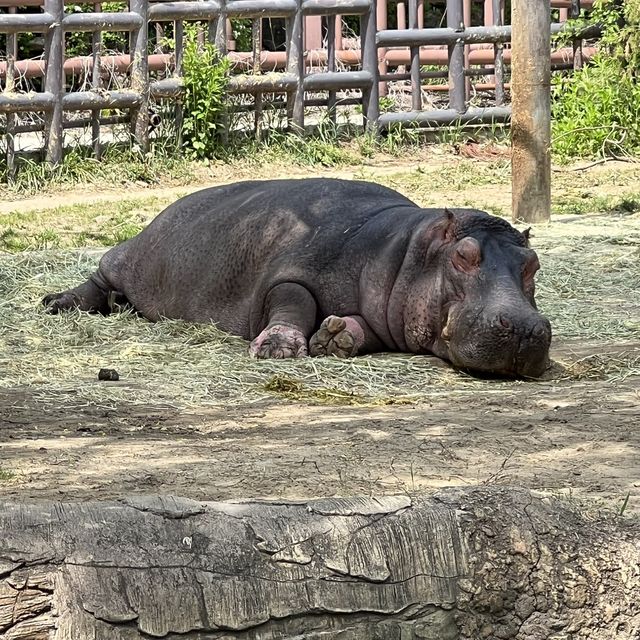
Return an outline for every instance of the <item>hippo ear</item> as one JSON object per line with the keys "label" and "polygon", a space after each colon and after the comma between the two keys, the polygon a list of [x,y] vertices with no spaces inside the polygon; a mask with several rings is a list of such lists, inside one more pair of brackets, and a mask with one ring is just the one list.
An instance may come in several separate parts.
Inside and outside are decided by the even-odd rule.
{"label": "hippo ear", "polygon": [[444,218],[441,225],[443,240],[446,242],[450,242],[455,239],[456,231],[456,224],[457,222],[455,213],[445,207],[444,210]]}
{"label": "hippo ear", "polygon": [[531,227],[529,227],[522,232],[523,237],[524,235],[525,243],[525,247],[529,248],[530,244],[530,237]]}

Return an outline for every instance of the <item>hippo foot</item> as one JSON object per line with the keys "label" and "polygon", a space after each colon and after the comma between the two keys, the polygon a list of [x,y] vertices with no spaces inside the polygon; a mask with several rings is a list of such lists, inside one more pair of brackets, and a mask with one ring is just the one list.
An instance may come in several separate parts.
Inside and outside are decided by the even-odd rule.
{"label": "hippo foot", "polygon": [[352,357],[356,355],[363,341],[363,331],[358,322],[352,318],[344,318],[336,316],[329,316],[322,323],[319,329],[311,338],[309,342],[310,355],[315,356],[321,356],[332,355],[345,358]]}
{"label": "hippo foot", "polygon": [[43,298],[42,303],[44,305],[46,313],[55,314],[64,311],[77,308],[81,306],[81,299],[75,294],[69,291],[55,294],[49,294]]}
{"label": "hippo foot", "polygon": [[273,358],[278,359],[302,357],[307,355],[307,341],[303,333],[296,328],[288,325],[280,324],[275,324],[262,331],[251,343],[249,352],[252,357],[259,358]]}

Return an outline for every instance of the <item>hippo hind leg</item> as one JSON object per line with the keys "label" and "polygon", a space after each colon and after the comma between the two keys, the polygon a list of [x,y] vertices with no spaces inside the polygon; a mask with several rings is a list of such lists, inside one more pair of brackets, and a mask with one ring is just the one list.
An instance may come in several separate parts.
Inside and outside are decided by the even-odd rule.
{"label": "hippo hind leg", "polygon": [[76,287],[59,293],[49,294],[41,300],[47,313],[56,314],[68,310],[74,309],[107,315],[111,312],[114,300],[121,305],[124,301],[123,296],[113,290],[99,272],[95,272],[88,280]]}

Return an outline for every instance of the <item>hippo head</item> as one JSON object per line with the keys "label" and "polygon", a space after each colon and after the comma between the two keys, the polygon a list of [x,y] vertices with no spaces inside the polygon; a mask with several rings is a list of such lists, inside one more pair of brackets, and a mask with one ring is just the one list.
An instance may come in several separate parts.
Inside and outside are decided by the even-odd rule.
{"label": "hippo head", "polygon": [[426,255],[427,277],[414,280],[413,291],[427,294],[420,295],[422,311],[406,312],[412,305],[405,306],[405,334],[408,342],[420,334],[415,319],[428,317],[428,350],[462,368],[512,376],[539,377],[548,366],[551,337],[550,323],[537,310],[534,297],[535,290],[534,277],[540,265],[536,254],[528,245],[528,232],[520,233],[504,220],[479,211],[459,210],[452,212],[445,210],[443,218],[434,227]]}

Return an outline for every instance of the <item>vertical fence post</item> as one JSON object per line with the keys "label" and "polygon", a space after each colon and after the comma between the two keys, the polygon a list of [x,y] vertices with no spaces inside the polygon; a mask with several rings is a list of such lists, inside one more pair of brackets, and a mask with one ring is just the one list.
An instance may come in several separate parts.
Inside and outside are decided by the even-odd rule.
{"label": "vertical fence post", "polygon": [[226,55],[228,49],[227,36],[227,23],[226,0],[219,0],[220,10],[215,23],[215,33],[214,40],[217,51],[222,56]]}
{"label": "vertical fence post", "polygon": [[362,68],[371,74],[372,80],[371,84],[362,90],[364,125],[366,130],[374,133],[378,131],[379,109],[379,74],[376,38],[377,29],[376,8],[376,0],[370,0],[368,12],[361,17],[361,44]]}
{"label": "vertical fence post", "polygon": [[288,53],[287,68],[288,72],[296,76],[296,86],[293,92],[289,93],[287,97],[289,121],[289,128],[300,134],[304,133],[304,84],[305,70],[304,47],[304,23],[302,7],[302,0],[297,0],[295,15],[288,19],[287,28]]}
{"label": "vertical fence post", "polygon": [[[6,152],[7,174],[7,180],[12,181],[15,176],[15,129],[16,115],[13,113],[7,113],[6,120]],[[17,35],[13,33],[6,35],[6,81],[5,90],[8,94],[15,92],[15,63],[17,55]],[[16,7],[9,7],[9,13],[16,14]]]}
{"label": "vertical fence post", "polygon": [[[101,85],[101,60],[100,60],[102,45],[102,31],[95,31],[92,35],[92,90],[99,90]],[[101,155],[100,130],[100,110],[92,110],[91,115],[92,143],[94,156],[98,160]],[[102,8],[101,3],[96,3],[93,8],[95,12],[100,12]]]}
{"label": "vertical fence post", "polygon": [[45,123],[45,162],[52,164],[58,164],[62,161],[63,149],[63,119],[62,100],[64,89],[64,43],[62,22],[64,15],[64,7],[63,0],[44,0],[44,10],[55,19],[46,36],[45,49],[46,66],[45,91],[52,94],[55,98],[53,109],[47,113]]}
{"label": "vertical fence post", "polygon": [[[226,0],[219,0],[219,12],[215,21],[215,27],[211,26],[209,36],[214,38],[214,43],[219,56],[222,57],[226,56],[229,48],[229,38],[232,34],[231,24],[227,17],[226,4]],[[230,111],[226,108],[221,118],[222,128],[220,136],[221,141],[224,146],[228,145],[229,141],[231,125]]]}
{"label": "vertical fence post", "polygon": [[514,221],[542,222],[550,220],[550,185],[551,181],[550,142],[550,0],[512,0],[512,122],[511,127],[512,149],[512,196]]}
{"label": "vertical fence post", "polygon": [[[181,20],[174,20],[174,39],[175,61],[175,77],[182,77],[183,73],[184,43],[184,22]],[[174,111],[175,117],[175,123],[177,148],[181,149],[183,142],[183,124],[184,112],[181,98],[176,102]]]}
{"label": "vertical fence post", "polygon": [[[504,46],[501,42],[494,45],[494,63],[495,85],[495,100],[496,106],[503,106],[505,99],[504,78],[505,74],[504,57]],[[503,4],[504,0],[492,0],[493,25],[498,26],[503,26]]]}
{"label": "vertical fence post", "polygon": [[[388,26],[388,7],[387,0],[377,0],[377,15],[376,19],[377,25],[377,30],[386,30]],[[386,53],[386,48],[379,48],[377,52],[378,58],[378,71],[380,75],[386,74],[387,70]],[[379,94],[383,96],[387,96],[388,87],[387,82],[379,82]]]}
{"label": "vertical fence post", "polygon": [[[583,61],[582,40],[576,38],[573,42],[573,61],[574,71],[583,68]],[[571,4],[569,16],[571,19],[575,19],[579,18],[581,9],[580,0],[571,0]]]}
{"label": "vertical fence post", "polygon": [[[420,111],[422,107],[421,82],[420,53],[420,47],[412,46],[410,49],[410,79],[411,85],[412,111]],[[409,29],[418,29],[418,11],[417,0],[409,0],[408,5],[408,25]]]}
{"label": "vertical fence post", "polygon": [[[449,45],[448,49],[449,67],[449,98],[450,108],[460,113],[464,113],[466,106],[464,62],[464,44],[461,40],[452,45]],[[463,0],[447,0],[447,27],[460,31],[464,31],[464,19]]]}
{"label": "vertical fence post", "polygon": [[[262,33],[262,18],[254,18],[252,22],[252,43],[253,65],[252,71],[254,75],[260,75],[261,69]],[[262,116],[263,104],[263,96],[262,92],[256,92],[254,98],[254,130],[255,136],[258,141],[261,139]]]}
{"label": "vertical fence post", "polygon": [[130,10],[138,14],[142,20],[140,28],[132,32],[130,42],[131,68],[131,89],[141,95],[141,102],[139,107],[131,112],[131,130],[138,144],[143,152],[147,152],[149,148],[149,114],[148,110],[149,100],[148,48],[148,0],[130,0]]}
{"label": "vertical fence post", "polygon": [[[327,62],[328,72],[335,72],[336,68],[336,27],[339,16],[329,15],[327,25]],[[336,104],[336,97],[337,95],[335,90],[329,90],[328,95],[328,100],[327,104],[330,121],[335,125],[337,121]]]}
{"label": "vertical fence post", "polygon": [[[465,28],[472,26],[472,0],[463,0],[463,23]],[[464,69],[466,70],[470,68],[470,55],[471,47],[467,43],[464,47]],[[465,102],[471,94],[471,77],[465,74]]]}

